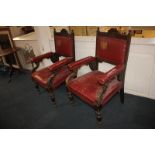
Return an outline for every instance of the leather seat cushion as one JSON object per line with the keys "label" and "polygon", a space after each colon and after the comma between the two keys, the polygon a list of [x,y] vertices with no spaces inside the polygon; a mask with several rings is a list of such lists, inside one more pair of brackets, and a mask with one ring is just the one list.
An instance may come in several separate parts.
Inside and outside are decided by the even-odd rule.
{"label": "leather seat cushion", "polygon": [[[92,106],[95,106],[97,103],[96,97],[98,93],[99,93],[102,86],[98,83],[98,79],[102,74],[102,76],[106,74],[105,73],[98,71],[92,71],[94,72],[90,72],[84,75],[72,80],[69,84],[68,86],[69,90],[86,102]],[[115,78],[112,80],[111,80],[105,93],[103,97],[102,104],[103,105],[118,91],[119,91],[122,85],[122,83]]]}
{"label": "leather seat cushion", "polygon": [[[50,71],[48,67],[45,68],[40,70],[33,73],[32,74],[32,79],[38,83],[38,85],[39,85],[44,88],[48,88],[47,81],[48,83],[48,78],[53,74],[52,71]],[[52,88],[56,88],[57,87],[65,81],[67,77],[71,72],[68,70],[67,66],[65,66],[61,68],[62,69],[58,71],[53,81],[53,83],[51,83]]]}

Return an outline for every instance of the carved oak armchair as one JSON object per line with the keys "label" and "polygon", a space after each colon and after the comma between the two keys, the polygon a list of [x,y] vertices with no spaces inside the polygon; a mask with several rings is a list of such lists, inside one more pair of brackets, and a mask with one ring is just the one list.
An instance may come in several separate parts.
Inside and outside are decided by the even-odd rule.
{"label": "carved oak armchair", "polygon": [[[128,53],[131,39],[130,34],[126,35],[121,34],[115,29],[111,29],[107,32],[100,32],[98,28],[96,38],[96,56],[94,57],[90,56],[69,64],[68,66],[72,73],[66,80],[66,84],[68,89],[68,96],[71,103],[73,103],[73,97],[72,93],[79,97],[86,103],[94,109],[96,113],[96,118],[99,124],[101,124],[102,117],[101,114],[101,110],[104,105],[118,92],[120,93],[120,98],[122,103],[124,103],[124,80],[127,61],[128,57]],[[110,70],[106,72],[99,71],[98,68],[98,64],[103,62],[107,62],[116,66]],[[77,73],[79,68],[83,66],[84,65],[89,65],[89,66],[92,71],[85,74],[81,76],[77,77]]]}
{"label": "carved oak armchair", "polygon": [[[54,30],[55,51],[56,52],[49,52],[39,56],[35,57],[31,60],[32,66],[33,64],[32,76],[32,80],[34,81],[36,89],[39,91],[39,87],[41,87],[45,89],[49,94],[50,98],[54,105],[56,105],[54,90],[60,86],[66,80],[67,76],[71,74],[67,66],[69,63],[74,61],[75,59],[75,53],[74,38],[74,34],[72,31],[70,34],[64,29],[63,28],[61,32],[57,32]],[[53,63],[53,64],[49,66],[44,68],[37,71],[38,68],[40,63],[43,59],[50,59]],[[63,57],[62,61],[58,59],[61,57]]]}

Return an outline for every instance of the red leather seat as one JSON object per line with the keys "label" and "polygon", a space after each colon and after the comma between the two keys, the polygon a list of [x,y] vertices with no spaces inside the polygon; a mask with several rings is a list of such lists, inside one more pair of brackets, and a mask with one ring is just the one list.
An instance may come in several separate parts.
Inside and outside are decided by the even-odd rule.
{"label": "red leather seat", "polygon": [[[32,79],[36,81],[37,81],[38,84],[42,87],[46,89],[48,89],[48,83],[47,85],[49,77],[53,75],[52,74],[51,69],[50,71],[48,67],[45,68],[40,70],[33,73],[32,74]],[[53,81],[53,83],[51,83],[51,87],[55,89],[56,88],[64,82],[68,75],[72,74],[71,73],[67,67],[68,66],[65,66],[61,68],[57,73]]]}
{"label": "red leather seat", "polygon": [[[96,97],[101,89],[102,86],[98,81],[99,78],[104,76],[105,74],[105,73],[98,71],[93,71],[84,75],[72,80],[68,86],[69,91],[73,92],[74,94],[78,96],[89,104],[89,105],[94,107],[97,103]],[[121,88],[122,84],[123,83],[119,81],[115,78],[113,79],[112,79],[104,95],[102,101],[104,101],[100,104],[102,104],[102,107],[113,95],[116,92]]]}
{"label": "red leather seat", "polygon": [[[72,102],[73,98],[72,94],[76,95],[77,96],[82,99],[85,103],[91,106],[95,111],[98,122],[101,122],[102,119],[101,114],[101,108],[118,92],[120,92],[120,97],[122,104],[124,101],[124,83],[125,71],[128,57],[128,53],[130,44],[131,37],[130,34],[126,35],[125,34],[121,34],[115,29],[111,29],[107,32],[100,32],[98,28],[96,39],[96,56],[94,57],[90,56],[69,64],[68,66],[72,73],[67,79],[66,82],[67,87],[69,92],[68,91],[68,96],[71,102]],[[104,61],[112,64],[116,66],[106,72],[102,72],[98,70],[98,64],[104,62]],[[89,65],[89,66],[92,71],[79,77],[77,77],[78,69],[82,67],[84,65]]]}
{"label": "red leather seat", "polygon": [[[67,65],[75,60],[74,38],[74,34],[73,32],[70,34],[64,29],[63,28],[61,32],[57,32],[54,30],[55,51],[56,52],[49,52],[33,58],[31,61],[32,64],[36,64],[36,65],[33,70],[31,76],[33,81],[35,82],[37,90],[38,90],[40,85],[42,87],[45,89],[49,92],[50,97],[53,103],[56,104],[55,99],[54,90],[58,87],[63,83],[64,83],[67,77],[68,76],[72,73],[71,72],[68,68]],[[54,63],[53,64],[49,66],[39,70],[36,69],[39,67],[39,63],[45,59],[52,59],[50,60]],[[62,55],[65,58],[61,60],[59,60],[59,59]]]}

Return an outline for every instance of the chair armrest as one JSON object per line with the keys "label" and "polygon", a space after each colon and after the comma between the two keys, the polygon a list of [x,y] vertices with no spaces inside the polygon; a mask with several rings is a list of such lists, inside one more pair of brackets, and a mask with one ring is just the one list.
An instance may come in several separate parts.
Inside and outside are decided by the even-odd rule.
{"label": "chair armrest", "polygon": [[96,60],[96,58],[91,56],[89,56],[87,57],[82,59],[69,64],[69,66],[68,64],[69,70],[74,70],[79,68],[84,65],[89,64],[91,62]]}
{"label": "chair armrest", "polygon": [[117,66],[113,68],[107,72],[105,73],[107,74],[105,74],[99,78],[98,77],[98,82],[102,85],[103,85],[108,81],[109,81],[116,76],[121,73],[124,69],[125,68],[124,65],[117,65]]}
{"label": "chair armrest", "polygon": [[62,60],[56,62],[47,68],[50,69],[48,70],[53,71],[59,69],[64,66],[68,64],[74,60],[73,57],[68,57],[66,58],[65,58]]}
{"label": "chair armrest", "polygon": [[31,63],[34,63],[39,62],[46,58],[48,59],[49,58],[54,54],[53,52],[50,52],[43,54],[35,57],[31,59]]}

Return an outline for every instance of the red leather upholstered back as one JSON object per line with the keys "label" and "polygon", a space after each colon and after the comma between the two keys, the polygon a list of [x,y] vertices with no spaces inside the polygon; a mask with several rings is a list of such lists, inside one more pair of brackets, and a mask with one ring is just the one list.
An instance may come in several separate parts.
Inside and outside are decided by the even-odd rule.
{"label": "red leather upholstered back", "polygon": [[55,35],[55,47],[56,53],[57,53],[61,56],[70,57],[74,57],[74,40],[73,36],[66,35],[66,36]]}
{"label": "red leather upholstered back", "polygon": [[112,28],[107,32],[100,32],[99,29],[97,30],[96,41],[96,56],[100,61],[104,61],[117,65],[121,64],[125,64],[127,63],[129,48],[131,39],[131,35],[129,34],[122,34],[117,31],[117,30]]}
{"label": "red leather upholstered back", "polygon": [[100,59],[104,61],[106,61],[110,62],[114,64],[123,64],[125,59],[126,54],[127,40],[120,39],[107,37],[99,36],[97,37],[96,48],[96,56]]}

